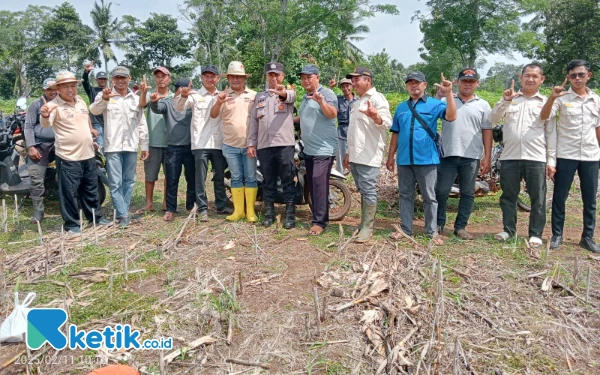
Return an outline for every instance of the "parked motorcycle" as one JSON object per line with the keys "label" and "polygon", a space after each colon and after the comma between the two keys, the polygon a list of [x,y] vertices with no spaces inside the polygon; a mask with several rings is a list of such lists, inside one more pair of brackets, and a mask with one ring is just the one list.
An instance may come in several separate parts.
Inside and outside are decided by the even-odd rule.
{"label": "parked motorcycle", "polygon": [[[493,139],[497,144],[493,147],[492,152],[490,171],[486,174],[477,176],[475,192],[475,197],[487,196],[490,193],[497,193],[500,189],[500,172],[501,160],[499,159],[502,153],[504,147],[503,142],[503,134],[502,125],[496,125],[493,129]],[[531,210],[530,201],[524,181],[522,181],[519,195],[517,205],[522,210],[528,212]],[[458,177],[451,189],[450,197],[456,198],[460,197],[460,189]]]}
{"label": "parked motorcycle", "polygon": [[[8,116],[0,122],[0,197],[17,195],[27,197],[29,196],[30,188],[30,178],[26,163],[27,151],[27,147],[24,137],[24,127],[25,115],[21,112],[27,109],[26,98],[20,98],[16,104],[17,109],[14,115]],[[106,161],[104,155],[97,150],[95,156],[98,175],[98,191],[100,204],[103,204],[106,198],[108,182],[106,167]],[[46,195],[51,198],[58,197],[58,189],[56,161],[52,161],[47,168],[44,181],[46,189]],[[20,149],[24,150],[24,156],[21,155]],[[26,201],[23,198],[21,205]]]}
{"label": "parked motorcycle", "polygon": [[[332,168],[330,172],[329,217],[330,221],[342,220],[350,210],[352,197],[351,192],[344,182],[347,177]],[[308,187],[306,183],[306,172],[303,143],[296,135],[296,140],[294,160],[296,165],[296,171],[294,179],[296,192],[295,201],[296,205],[310,205],[310,197]],[[264,182],[263,172],[259,162],[257,162],[257,180],[258,186],[257,201],[263,201],[263,197],[262,186]],[[277,184],[277,195],[275,203],[284,204],[283,191],[279,178]],[[231,199],[230,186],[230,176],[229,171],[226,171],[225,185],[227,191],[228,199]]]}

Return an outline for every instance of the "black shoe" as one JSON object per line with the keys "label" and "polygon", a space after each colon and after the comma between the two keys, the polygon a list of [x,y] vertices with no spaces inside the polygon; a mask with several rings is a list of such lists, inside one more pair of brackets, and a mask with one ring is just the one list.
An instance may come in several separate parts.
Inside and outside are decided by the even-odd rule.
{"label": "black shoe", "polygon": [[579,245],[586,249],[595,253],[600,253],[600,246],[599,246],[594,242],[593,238],[587,237],[582,237],[582,238],[579,243]]}
{"label": "black shoe", "polygon": [[275,219],[275,212],[274,203],[268,202],[264,202],[264,217],[263,226],[268,227],[272,225],[274,223]]}
{"label": "black shoe", "polygon": [[559,249],[563,242],[563,237],[560,235],[553,235],[551,239],[549,248],[552,249]]}
{"label": "black shoe", "polygon": [[286,203],[286,214],[285,221],[283,227],[286,229],[291,229],[295,227],[295,207],[294,203]]}
{"label": "black shoe", "polygon": [[225,208],[221,210],[217,209],[216,213],[220,215],[229,215],[233,214],[233,209],[229,208],[230,207],[225,207]]}

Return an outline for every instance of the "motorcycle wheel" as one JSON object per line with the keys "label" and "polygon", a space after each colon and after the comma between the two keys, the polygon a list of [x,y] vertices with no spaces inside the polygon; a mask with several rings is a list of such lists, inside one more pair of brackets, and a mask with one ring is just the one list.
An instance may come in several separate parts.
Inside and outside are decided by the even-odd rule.
{"label": "motorcycle wheel", "polygon": [[106,191],[106,187],[100,178],[98,178],[98,197],[100,205],[101,206],[103,205],[106,198],[107,193]]}
{"label": "motorcycle wheel", "polygon": [[[349,189],[341,180],[330,179],[329,208],[329,221],[335,221],[342,220],[350,210],[352,197]],[[310,201],[311,199],[309,194],[308,198],[309,202],[309,210],[312,205]]]}
{"label": "motorcycle wheel", "polygon": [[523,180],[521,183],[521,187],[518,198],[517,203],[517,207],[523,211],[528,212],[532,211],[531,210],[531,202],[528,194],[526,188],[525,183]]}

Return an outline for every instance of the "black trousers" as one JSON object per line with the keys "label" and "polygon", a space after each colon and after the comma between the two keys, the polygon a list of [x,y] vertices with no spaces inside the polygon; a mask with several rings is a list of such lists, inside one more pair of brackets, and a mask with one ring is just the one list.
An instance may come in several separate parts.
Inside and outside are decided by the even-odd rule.
{"label": "black trousers", "polygon": [[294,162],[294,146],[280,146],[276,147],[270,147],[257,150],[257,155],[264,178],[263,189],[263,193],[264,201],[272,203],[276,202],[277,192],[277,178],[280,178],[283,192],[283,198],[285,203],[293,203],[295,198],[294,177],[296,168]]}
{"label": "black trousers", "polygon": [[596,197],[598,186],[599,163],[596,161],[583,161],[558,158],[554,180],[554,188],[552,206],[552,231],[553,235],[562,235],[565,218],[565,204],[568,197],[570,188],[573,182],[576,170],[580,180],[580,187],[583,204],[583,228],[582,237],[586,237],[593,238],[594,234],[596,219]]}
{"label": "black trousers", "polygon": [[176,212],[177,204],[177,195],[180,177],[183,167],[185,167],[184,175],[187,183],[186,198],[186,209],[189,210],[193,209],[195,198],[195,170],[194,157],[191,150],[191,146],[178,146],[168,145],[166,153],[166,164],[167,194],[166,198],[167,212]]}
{"label": "black trousers", "polygon": [[524,180],[526,185],[527,191],[531,201],[531,209],[529,219],[529,225],[528,236],[541,238],[546,222],[546,176],[545,172],[546,162],[527,160],[501,160],[500,182],[502,190],[502,194],[500,198],[500,205],[503,216],[503,223],[504,231],[508,233],[512,236],[516,235],[517,215],[517,202],[521,186],[521,181]]}
{"label": "black trousers", "polygon": [[331,169],[336,156],[315,156],[305,155],[305,164],[307,172],[307,176],[306,183],[308,184],[310,197],[312,202],[311,209],[313,216],[312,224],[317,225],[323,228],[327,226],[329,219],[329,178]]}
{"label": "black trousers", "polygon": [[[58,164],[59,204],[61,215],[64,221],[64,230],[69,230],[79,226],[79,216],[78,197],[81,204],[83,214],[89,222],[93,222],[93,213],[92,209],[95,210],[96,221],[102,218],[102,214],[98,194],[98,177],[95,158],[79,161],[70,161],[62,159]],[[59,162],[59,156],[55,157]]]}
{"label": "black trousers", "polygon": [[227,208],[227,199],[224,181],[224,173],[227,166],[227,162],[223,155],[222,150],[218,149],[198,149],[192,151],[194,157],[196,170],[195,179],[196,203],[198,207],[198,212],[200,213],[208,210],[208,199],[206,193],[206,181],[208,170],[208,162],[210,162],[214,171],[214,187],[215,203],[217,211],[221,211]]}

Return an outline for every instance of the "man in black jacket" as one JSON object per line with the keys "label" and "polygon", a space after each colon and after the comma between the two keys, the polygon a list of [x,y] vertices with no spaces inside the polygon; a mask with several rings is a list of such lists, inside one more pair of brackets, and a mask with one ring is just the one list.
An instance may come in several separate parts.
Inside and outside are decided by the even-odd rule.
{"label": "man in black jacket", "polygon": [[[85,66],[85,70],[82,77],[82,84],[89,99],[90,104],[94,102],[98,93],[102,92],[103,89],[107,87],[108,77],[104,71],[100,71],[95,74],[95,79],[99,87],[92,87],[89,81],[89,74],[94,68],[94,61],[92,61]],[[104,142],[104,120],[103,115],[92,115],[90,112],[90,117],[93,128],[98,131],[98,135],[96,142],[100,148],[103,148]]]}
{"label": "man in black jacket", "polygon": [[39,98],[32,102],[27,111],[24,127],[24,132],[25,140],[28,150],[27,166],[30,178],[30,195],[33,203],[34,211],[32,222],[41,221],[44,215],[44,210],[43,199],[45,192],[44,180],[48,164],[55,160],[55,151],[54,146],[55,138],[54,133],[52,128],[43,128],[40,123],[40,108],[45,104],[53,100],[57,95],[57,90],[54,78],[47,78],[43,83],[43,95]]}

